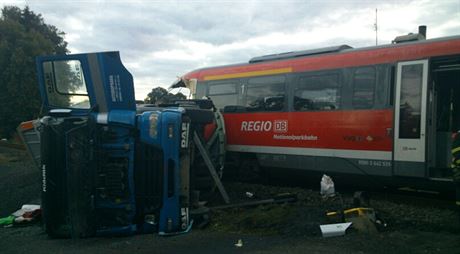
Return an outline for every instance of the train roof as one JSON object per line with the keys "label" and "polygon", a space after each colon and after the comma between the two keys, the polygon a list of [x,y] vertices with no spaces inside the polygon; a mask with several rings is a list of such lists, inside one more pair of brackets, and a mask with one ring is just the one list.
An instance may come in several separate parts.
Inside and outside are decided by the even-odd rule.
{"label": "train roof", "polygon": [[[200,79],[201,75],[209,74],[216,72],[220,73],[226,70],[231,70],[238,69],[239,72],[241,68],[259,69],[255,66],[265,67],[262,66],[277,66],[281,66],[300,61],[304,61],[309,58],[315,58],[329,56],[335,56],[343,54],[357,54],[364,52],[377,52],[381,51],[380,56],[387,54],[389,49],[392,51],[400,49],[404,50],[409,48],[412,49],[416,49],[424,47],[426,50],[432,43],[434,47],[430,49],[429,55],[443,54],[442,49],[434,50],[436,43],[438,47],[449,48],[454,47],[454,51],[460,54],[460,35],[456,36],[443,37],[424,40],[412,41],[381,45],[357,48],[353,48],[347,45],[343,45],[299,51],[289,52],[255,57],[249,60],[249,62],[209,67],[206,67],[194,70],[185,75],[186,78],[191,77]],[[390,60],[392,56],[387,56],[386,61]],[[395,62],[400,59],[395,58]],[[413,56],[417,58],[418,54]],[[448,44],[444,44],[447,42],[451,42]],[[355,65],[359,65],[358,61]]]}

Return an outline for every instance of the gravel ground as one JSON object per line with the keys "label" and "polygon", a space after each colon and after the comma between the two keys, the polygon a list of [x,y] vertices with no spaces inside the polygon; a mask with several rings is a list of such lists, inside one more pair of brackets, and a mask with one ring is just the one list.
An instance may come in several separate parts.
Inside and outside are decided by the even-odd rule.
{"label": "gravel ground", "polygon": [[0,191],[2,198],[0,205],[0,217],[7,216],[21,207],[22,204],[39,202],[40,196],[40,186],[39,182],[40,176],[40,172],[33,163],[25,151],[0,147]]}
{"label": "gravel ground", "polygon": [[[204,229],[193,229],[191,233],[172,237],[161,237],[154,235],[137,235],[129,237],[95,238],[77,240],[65,239],[50,239],[43,232],[39,224],[25,227],[0,228],[0,253],[133,253],[177,253],[182,252],[197,253],[231,253],[240,252],[263,253],[448,253],[460,253],[460,228],[458,215],[449,207],[443,208],[429,202],[407,202],[386,197],[382,195],[371,200],[371,205],[389,225],[379,231],[364,231],[351,228],[344,237],[322,238],[318,225],[328,222],[324,212],[334,210],[343,206],[351,207],[351,194],[345,193],[341,195],[343,202],[338,199],[323,200],[316,190],[301,188],[280,187],[236,182],[226,182],[225,186],[233,202],[243,202],[268,198],[281,193],[297,194],[298,201],[294,203],[265,205],[248,208],[236,208],[212,211],[212,223]],[[24,151],[0,148],[0,191],[2,198],[0,205],[0,216],[6,216],[18,209],[22,204],[39,202],[40,189],[39,172]],[[209,206],[219,205],[221,200],[217,199],[210,202]],[[244,246],[236,248],[235,244],[240,238]],[[254,194],[254,198],[247,198],[246,191]]]}

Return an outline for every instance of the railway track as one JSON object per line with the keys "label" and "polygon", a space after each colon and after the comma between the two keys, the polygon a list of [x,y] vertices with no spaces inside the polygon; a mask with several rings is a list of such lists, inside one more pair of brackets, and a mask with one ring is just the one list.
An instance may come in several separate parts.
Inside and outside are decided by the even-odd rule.
{"label": "railway track", "polygon": [[[437,191],[394,186],[388,186],[384,184],[377,184],[379,179],[368,179],[364,182],[365,178],[358,181],[347,178],[333,178],[336,183],[335,190],[351,203],[355,192],[364,192],[369,198],[371,207],[374,201],[390,202],[395,204],[408,205],[423,208],[429,208],[434,207],[443,209],[456,210],[454,199],[454,190],[447,190]],[[269,187],[299,187],[306,190],[310,190],[318,192],[320,187],[319,180],[321,179],[319,175],[300,176],[294,177],[287,175],[282,176],[276,175],[270,175],[272,176],[256,177],[248,181],[241,180],[241,178],[227,180],[230,182],[242,182],[252,184],[260,184]]]}
{"label": "railway track", "polygon": [[378,192],[374,191],[370,192],[371,200],[375,199],[387,201],[397,204],[410,205],[415,207],[426,208],[434,208],[448,209],[454,211],[456,208],[453,194],[427,192],[419,190],[387,190]]}

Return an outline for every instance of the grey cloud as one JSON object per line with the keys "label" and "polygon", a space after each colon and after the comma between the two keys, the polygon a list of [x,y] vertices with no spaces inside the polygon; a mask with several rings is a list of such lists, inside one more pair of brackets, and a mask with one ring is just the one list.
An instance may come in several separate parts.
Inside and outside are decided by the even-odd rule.
{"label": "grey cloud", "polygon": [[[384,23],[380,24],[381,41],[387,43],[397,35],[415,31],[418,24],[428,24],[428,35],[433,31],[443,36],[447,35],[460,34],[460,25],[446,26],[447,22],[459,20],[460,4],[459,0],[429,1],[403,0],[378,1],[372,0],[338,0],[272,1],[195,1],[80,1],[28,0],[27,2],[32,10],[43,15],[47,23],[53,24],[73,37],[69,46],[77,53],[95,51],[120,50],[124,62],[131,64],[131,71],[138,80],[154,80],[154,84],[136,83],[144,91],[148,85],[169,85],[178,75],[205,65],[218,65],[245,62],[254,56],[341,44],[348,44],[355,47],[373,45],[373,14],[376,7],[383,13],[403,7],[421,6],[417,13],[405,13],[409,15],[417,15],[414,24],[400,24],[389,26]],[[349,27],[349,36],[335,28],[354,18],[359,13],[368,13],[368,19],[359,21],[369,27],[366,36],[355,37],[355,27]],[[260,42],[253,44],[246,42],[275,33],[281,33],[287,36],[298,33],[312,34],[312,38],[308,36],[301,37],[302,41],[287,41],[282,37],[275,37],[282,43],[274,44]],[[171,59],[152,57],[155,53],[169,50],[184,51],[191,58]],[[205,43],[204,49],[185,47],[193,43]],[[78,27],[68,21],[71,19],[80,22],[83,27]],[[327,31],[323,34],[314,33],[319,29]],[[138,98],[143,98],[146,94],[139,94]],[[244,46],[232,47],[233,43]],[[197,54],[206,56],[196,58]],[[212,53],[206,52],[208,48]]]}

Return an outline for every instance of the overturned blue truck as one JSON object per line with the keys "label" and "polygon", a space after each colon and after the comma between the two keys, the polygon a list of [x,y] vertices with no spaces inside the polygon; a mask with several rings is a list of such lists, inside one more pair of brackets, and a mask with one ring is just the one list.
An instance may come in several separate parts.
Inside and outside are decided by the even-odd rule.
{"label": "overturned blue truck", "polygon": [[[38,164],[42,173],[42,205],[45,230],[50,236],[79,238],[100,235],[124,235],[139,232],[158,232],[163,235],[177,234],[189,231],[192,224],[191,211],[198,202],[200,191],[213,189],[217,185],[225,193],[218,178],[222,175],[225,137],[223,133],[222,119],[214,109],[211,100],[189,100],[161,106],[136,106],[132,76],[122,64],[118,52],[97,53],[39,57],[37,61],[38,78],[43,102],[42,118],[34,125],[39,132],[41,146]],[[212,129],[212,135],[204,135],[205,129]]]}

